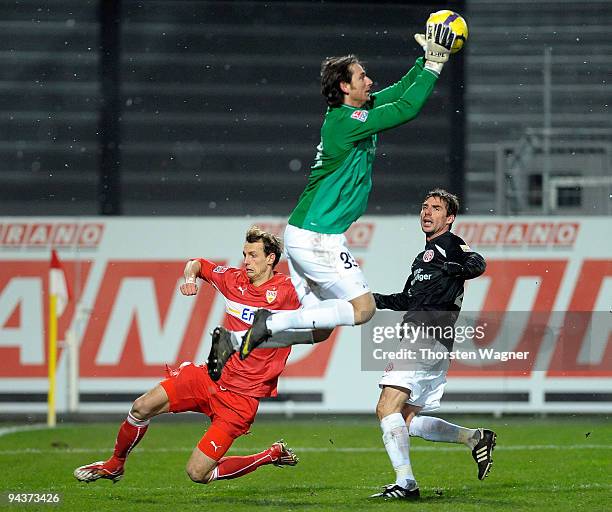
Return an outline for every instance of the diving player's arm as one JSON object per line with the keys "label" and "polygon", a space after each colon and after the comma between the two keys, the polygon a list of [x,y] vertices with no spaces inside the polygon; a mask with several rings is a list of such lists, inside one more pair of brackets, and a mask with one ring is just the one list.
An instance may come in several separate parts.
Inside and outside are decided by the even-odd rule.
{"label": "diving player's arm", "polygon": [[199,276],[201,267],[199,260],[189,260],[186,264],[184,270],[184,276],[185,282],[180,286],[180,290],[183,295],[189,296],[196,295],[198,290],[196,279]]}
{"label": "diving player's arm", "polygon": [[180,290],[183,295],[196,295],[198,288],[197,277],[218,287],[222,284],[223,279],[223,275],[228,269],[228,267],[222,266],[203,258],[195,258],[187,261],[184,270],[184,276],[185,282],[180,286]]}

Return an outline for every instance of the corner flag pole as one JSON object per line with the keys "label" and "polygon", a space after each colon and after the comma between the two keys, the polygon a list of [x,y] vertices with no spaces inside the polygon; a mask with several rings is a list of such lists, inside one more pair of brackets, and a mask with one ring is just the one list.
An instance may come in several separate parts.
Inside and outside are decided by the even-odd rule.
{"label": "corner flag pole", "polygon": [[71,297],[70,286],[69,288],[65,273],[56,251],[52,249],[51,256],[48,285],[49,305],[48,332],[48,404],[47,423],[49,427],[54,427],[56,423],[56,382],[57,348],[58,319],[64,312],[67,304]]}
{"label": "corner flag pole", "polygon": [[56,388],[56,372],[57,350],[57,295],[50,292],[49,297],[48,341],[48,401],[47,424],[50,428],[56,426],[56,408],[55,404]]}

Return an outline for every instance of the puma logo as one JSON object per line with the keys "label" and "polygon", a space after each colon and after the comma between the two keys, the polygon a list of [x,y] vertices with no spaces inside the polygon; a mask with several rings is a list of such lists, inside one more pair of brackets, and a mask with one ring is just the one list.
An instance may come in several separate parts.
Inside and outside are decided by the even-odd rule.
{"label": "puma logo", "polygon": [[242,293],[240,294],[244,295],[244,293],[246,290],[247,289],[240,286],[237,287],[237,289]]}
{"label": "puma logo", "polygon": [[221,445],[218,445],[213,441],[211,439],[210,443],[214,449],[216,453],[217,449],[221,448]]}

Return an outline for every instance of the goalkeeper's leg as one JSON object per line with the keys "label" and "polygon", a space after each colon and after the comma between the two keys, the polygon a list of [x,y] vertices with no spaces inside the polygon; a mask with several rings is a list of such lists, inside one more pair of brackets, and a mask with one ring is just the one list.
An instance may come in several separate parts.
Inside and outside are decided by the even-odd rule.
{"label": "goalkeeper's leg", "polygon": [[[340,299],[330,299],[319,302],[317,304],[296,310],[271,312],[263,309],[257,311],[252,325],[243,338],[240,348],[240,358],[245,359],[256,348],[261,347],[263,343],[277,333],[281,334],[288,330],[325,330],[330,331],[337,326],[348,326],[359,325],[370,320],[376,311],[375,300],[369,291],[350,300]],[[341,288],[345,283],[340,281],[337,288]],[[293,340],[289,345],[297,344]]]}
{"label": "goalkeeper's leg", "polygon": [[[279,348],[302,344],[312,345],[324,341],[334,332],[330,329],[320,329],[316,330],[306,329],[290,329],[273,335],[258,346],[260,348]],[[231,331],[231,342],[235,351],[239,350],[242,342],[243,337],[247,330],[241,331]]]}

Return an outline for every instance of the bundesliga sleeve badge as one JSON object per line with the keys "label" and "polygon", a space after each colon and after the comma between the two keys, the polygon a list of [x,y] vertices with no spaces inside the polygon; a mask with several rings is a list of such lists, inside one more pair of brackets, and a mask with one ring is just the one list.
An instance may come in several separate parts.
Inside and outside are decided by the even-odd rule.
{"label": "bundesliga sleeve badge", "polygon": [[366,110],[356,110],[351,114],[351,118],[357,120],[361,122],[365,122],[367,120],[368,116],[368,111]]}

